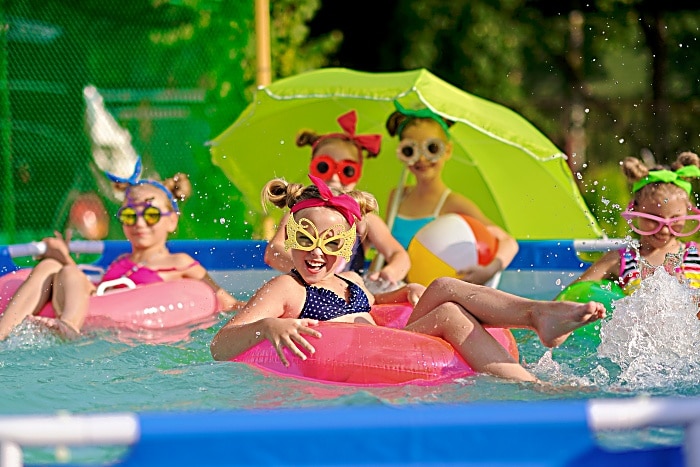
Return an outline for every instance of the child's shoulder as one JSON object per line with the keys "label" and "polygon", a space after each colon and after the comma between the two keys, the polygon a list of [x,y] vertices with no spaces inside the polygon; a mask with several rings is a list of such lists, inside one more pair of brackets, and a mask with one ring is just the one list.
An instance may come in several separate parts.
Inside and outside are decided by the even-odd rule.
{"label": "child's shoulder", "polygon": [[199,262],[187,253],[181,252],[171,253],[170,254],[169,260],[177,266],[177,267],[182,266],[188,266],[194,263],[198,263]]}

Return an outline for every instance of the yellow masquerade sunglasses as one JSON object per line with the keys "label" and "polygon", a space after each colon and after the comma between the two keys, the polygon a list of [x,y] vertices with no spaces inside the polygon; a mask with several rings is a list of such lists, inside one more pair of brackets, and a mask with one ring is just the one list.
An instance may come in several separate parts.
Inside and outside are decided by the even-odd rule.
{"label": "yellow masquerade sunglasses", "polygon": [[290,216],[286,226],[287,238],[284,243],[285,251],[291,248],[304,251],[311,251],[319,247],[324,254],[343,257],[346,261],[350,261],[353,246],[357,236],[355,223],[347,231],[342,224],[334,225],[320,233],[313,222],[305,218],[300,219],[298,224],[293,215]]}

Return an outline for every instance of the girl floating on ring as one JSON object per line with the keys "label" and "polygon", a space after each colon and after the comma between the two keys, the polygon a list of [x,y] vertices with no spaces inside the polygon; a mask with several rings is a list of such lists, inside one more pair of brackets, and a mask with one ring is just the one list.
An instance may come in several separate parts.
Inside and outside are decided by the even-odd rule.
{"label": "girl floating on ring", "polygon": [[[210,347],[215,360],[231,360],[265,339],[272,343],[281,361],[288,365],[283,349],[287,348],[296,356],[303,359],[316,351],[305,336],[323,337],[314,327],[321,321],[335,321],[376,325],[369,312],[376,299],[367,290],[361,277],[355,272],[336,273],[338,262],[350,259],[354,244],[357,240],[356,230],[363,217],[377,208],[376,200],[368,193],[357,191],[346,193],[331,189],[320,179],[311,175],[314,185],[289,184],[281,179],[270,180],[263,190],[262,198],[281,208],[290,207],[290,214],[286,228],[285,248],[290,250],[293,268],[289,273],[275,277],[261,287],[248,302],[215,336]],[[535,330],[544,344],[551,347],[561,344],[574,329],[604,317],[605,309],[602,304],[591,302],[585,304],[570,302],[535,301],[452,278],[440,278],[431,283],[417,303],[404,330],[440,337],[451,344],[474,370],[513,380],[536,382],[536,378],[517,362],[506,349],[487,332],[484,326],[529,328]]]}
{"label": "girl floating on ring", "polygon": [[[133,175],[126,179],[107,174],[115,182],[126,186],[125,198],[117,215],[133,251],[116,259],[109,267],[102,278],[103,282],[123,278],[127,279],[138,285],[189,278],[203,280],[216,292],[219,309],[223,311],[238,308],[243,304],[219,286],[211,279],[206,269],[186,253],[171,253],[166,246],[168,235],[176,229],[180,212],[177,199],[181,201],[190,193],[178,192],[174,195],[165,185],[174,186],[172,179],[163,183],[153,180],[140,180],[141,162],[139,158]],[[10,300],[6,309],[0,317],[0,340],[5,339],[18,324],[29,317],[55,331],[61,336],[71,338],[79,335],[88,312],[89,300],[97,288],[80,269],[71,256],[68,248],[69,238],[65,239],[57,232],[55,237],[45,238],[46,252]],[[53,318],[34,317],[48,301],[52,303],[57,316]],[[180,185],[187,184],[181,180]]]}
{"label": "girl floating on ring", "polygon": [[683,242],[681,238],[691,236],[700,230],[700,210],[696,207],[689,179],[700,178],[700,158],[693,152],[682,152],[670,168],[659,166],[650,168],[637,158],[627,157],[622,163],[623,172],[632,184],[633,198],[622,215],[632,231],[639,235],[639,248],[628,247],[608,252],[579,277],[576,282],[609,280],[617,282],[628,295],[637,289],[647,270],[651,272],[657,267],[663,265],[672,273],[687,281],[691,287],[700,288],[700,257],[697,243],[693,241]]}

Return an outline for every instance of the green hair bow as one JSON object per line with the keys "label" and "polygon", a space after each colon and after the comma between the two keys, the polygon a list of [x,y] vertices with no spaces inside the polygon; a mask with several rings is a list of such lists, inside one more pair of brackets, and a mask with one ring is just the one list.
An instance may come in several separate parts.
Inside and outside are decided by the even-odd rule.
{"label": "green hair bow", "polygon": [[645,186],[651,183],[673,183],[686,191],[690,195],[692,190],[692,186],[690,182],[682,179],[685,178],[700,178],[700,168],[694,165],[689,165],[681,168],[676,171],[662,170],[650,171],[646,177],[634,183],[632,188],[633,193],[638,191]]}
{"label": "green hair bow", "polygon": [[400,136],[403,130],[409,121],[416,118],[431,119],[437,122],[443,129],[448,138],[450,138],[449,126],[441,116],[427,107],[415,110],[410,110],[405,108],[395,99],[394,104],[397,111],[408,118],[399,124],[397,130],[397,134]]}

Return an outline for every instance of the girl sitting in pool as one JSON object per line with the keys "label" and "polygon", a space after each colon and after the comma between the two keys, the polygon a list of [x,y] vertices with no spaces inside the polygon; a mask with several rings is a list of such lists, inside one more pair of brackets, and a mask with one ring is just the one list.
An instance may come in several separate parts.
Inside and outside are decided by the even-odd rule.
{"label": "girl sitting in pool", "polygon": [[[313,327],[320,321],[340,321],[375,325],[369,312],[375,298],[366,289],[360,276],[353,272],[335,273],[339,259],[349,259],[355,241],[358,221],[377,207],[375,198],[366,192],[354,191],[344,194],[331,190],[318,178],[310,176],[314,184],[306,187],[276,179],[269,182],[263,190],[263,198],[281,208],[289,207],[291,212],[286,228],[285,248],[290,249],[293,267],[289,273],[274,278],[262,286],[247,303],[216,335],[210,346],[215,360],[228,360],[242,353],[263,339],[271,341],[284,365],[289,365],[282,350],[285,346],[294,354],[303,359],[315,349],[303,336],[322,337]],[[476,371],[518,381],[536,381],[535,377],[526,370],[485,330],[483,326],[528,328],[535,330],[544,344],[551,347],[561,344],[574,329],[603,317],[606,311],[602,305],[594,302],[586,303],[535,301],[519,297],[497,290],[449,278],[441,278],[431,283],[417,303],[405,329],[442,338],[451,344]]]}
{"label": "girl sitting in pool", "polygon": [[[318,177],[332,187],[344,191],[353,191],[361,176],[364,158],[375,158],[380,150],[381,135],[355,135],[357,116],[354,110],[338,117],[338,122],[344,132],[321,135],[308,131],[301,132],[297,138],[297,146],[308,146],[312,147],[310,173]],[[386,260],[382,269],[369,275],[368,279],[373,281],[382,280],[389,284],[398,284],[406,275],[411,266],[407,252],[392,235],[384,221],[376,214],[368,213],[363,224],[367,228],[358,232],[360,241],[356,242],[350,260],[339,262],[338,272],[351,270],[363,274],[365,265],[365,253],[372,245]],[[265,253],[265,262],[272,267],[285,273],[290,271],[293,267],[291,255],[285,248],[285,228],[289,216],[286,212],[280,222],[280,227],[268,244]]]}
{"label": "girl sitting in pool", "polygon": [[[591,266],[577,281],[598,281],[606,279],[618,282],[627,295],[638,288],[643,275],[643,264],[652,270],[662,265],[670,266],[670,272],[683,277],[691,287],[700,288],[700,257],[697,244],[693,241],[683,242],[679,239],[695,234],[700,228],[700,212],[695,205],[691,184],[687,179],[700,177],[700,158],[693,152],[684,152],[679,155],[670,169],[659,166],[650,169],[642,161],[628,156],[622,163],[623,172],[632,184],[633,198],[622,215],[633,231],[639,235],[639,247],[622,249],[608,252]],[[675,264],[668,265],[667,258]]]}
{"label": "girl sitting in pool", "polygon": [[406,109],[395,101],[397,111],[391,114],[386,123],[386,127],[390,135],[399,137],[400,141],[397,150],[397,155],[415,177],[416,185],[404,187],[399,193],[395,189],[390,196],[390,205],[396,196],[400,196],[400,202],[391,233],[406,249],[418,230],[440,215],[452,213],[465,215],[475,218],[486,226],[488,230],[498,241],[498,247],[494,258],[489,264],[472,266],[458,273],[463,280],[478,284],[485,284],[510,264],[519,250],[516,240],[486,217],[475,203],[461,195],[450,190],[442,180],[442,171],[453,150],[449,128],[451,123],[429,109],[412,110]]}
{"label": "girl sitting in pool", "polygon": [[[170,253],[166,245],[167,235],[176,229],[180,212],[176,197],[182,202],[189,193],[176,192],[175,196],[160,182],[153,180],[139,180],[142,165],[139,159],[134,173],[128,180],[111,176],[113,181],[126,184],[125,199],[117,214],[125,235],[131,244],[132,252],[118,258],[111,264],[101,281],[128,278],[136,285],[187,278],[200,279],[215,289],[220,310],[229,310],[243,305],[215,283],[209,276],[205,268],[186,253]],[[25,281],[10,300],[5,311],[0,317],[0,340],[4,340],[19,323],[38,312],[51,300],[58,318],[33,317],[35,321],[42,323],[65,337],[76,337],[80,332],[88,311],[89,298],[97,288],[81,270],[70,255],[68,247],[69,238],[65,239],[57,232],[55,237],[45,238],[46,252]]]}

